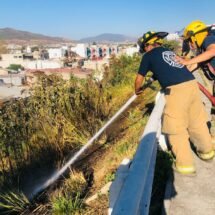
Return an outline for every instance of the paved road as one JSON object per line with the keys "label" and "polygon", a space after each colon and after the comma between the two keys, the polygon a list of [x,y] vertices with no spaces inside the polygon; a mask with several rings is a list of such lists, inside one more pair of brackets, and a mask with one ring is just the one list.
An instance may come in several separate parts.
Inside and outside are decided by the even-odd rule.
{"label": "paved road", "polygon": [[193,177],[184,176],[174,173],[172,187],[171,192],[171,197],[167,200],[164,201],[166,206],[164,214],[171,215],[215,215],[215,159],[210,163],[202,161],[194,155],[195,156],[197,171],[197,175]]}

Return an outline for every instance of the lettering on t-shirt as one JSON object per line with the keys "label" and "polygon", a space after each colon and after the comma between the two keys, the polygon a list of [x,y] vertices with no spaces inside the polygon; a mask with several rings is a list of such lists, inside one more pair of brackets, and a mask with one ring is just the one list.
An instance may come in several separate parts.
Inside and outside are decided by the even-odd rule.
{"label": "lettering on t-shirt", "polygon": [[175,58],[176,56],[174,52],[170,51],[164,51],[162,54],[162,56],[165,62],[169,64],[170,66],[179,68],[183,68],[185,66],[181,64],[177,62],[176,62]]}

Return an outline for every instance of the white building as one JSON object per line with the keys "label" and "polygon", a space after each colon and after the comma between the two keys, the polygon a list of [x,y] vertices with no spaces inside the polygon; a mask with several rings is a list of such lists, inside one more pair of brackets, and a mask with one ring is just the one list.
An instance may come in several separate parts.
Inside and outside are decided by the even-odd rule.
{"label": "white building", "polygon": [[125,54],[129,56],[133,56],[134,54],[139,52],[139,47],[128,47],[127,49],[126,47]]}
{"label": "white building", "polygon": [[52,59],[59,59],[64,57],[64,55],[65,51],[61,48],[51,48],[47,49],[47,50],[49,54],[49,58]]}
{"label": "white building", "polygon": [[0,60],[0,67],[5,68],[9,67],[11,63],[12,64],[19,64],[23,66],[24,68],[29,69],[37,69],[54,68],[61,68],[63,67],[63,63],[59,60],[55,59],[51,60],[24,60],[22,54],[2,54],[2,60]]}
{"label": "white building", "polygon": [[24,61],[23,58],[23,54],[2,54],[1,57],[0,63],[0,67],[5,68],[9,67],[11,63],[12,64],[18,64],[22,65]]}
{"label": "white building", "polygon": [[22,52],[22,46],[21,45],[9,44],[8,44],[6,48],[7,48],[8,52],[8,53],[13,54],[21,54]]}
{"label": "white building", "polygon": [[118,46],[116,45],[107,45],[99,44],[95,45],[77,44],[76,46],[71,48],[71,51],[74,52],[80,56],[84,58],[89,58],[93,60],[94,59],[109,58],[111,54],[112,55],[117,55],[118,53]]}
{"label": "white building", "polygon": [[88,57],[87,56],[86,48],[88,48],[84,45],[86,44],[77,44],[76,46],[71,48],[71,51],[75,52],[75,53],[84,58]]}
{"label": "white building", "polygon": [[215,30],[215,24],[210,25],[213,27],[210,29]]}
{"label": "white building", "polygon": [[6,75],[0,75],[0,78],[1,82],[5,83],[3,84],[8,84],[16,86],[20,86],[23,85],[23,84],[25,80],[25,75],[21,74],[10,74]]}
{"label": "white building", "polygon": [[25,67],[23,68],[30,69],[47,69],[62,68],[63,66],[62,62],[57,60],[35,60],[33,61],[25,61],[23,66]]}
{"label": "white building", "polygon": [[26,48],[26,53],[30,54],[31,52],[31,48],[32,47],[28,46]]}
{"label": "white building", "polygon": [[173,40],[179,40],[180,38],[179,34],[177,33],[169,33],[166,38],[168,41]]}

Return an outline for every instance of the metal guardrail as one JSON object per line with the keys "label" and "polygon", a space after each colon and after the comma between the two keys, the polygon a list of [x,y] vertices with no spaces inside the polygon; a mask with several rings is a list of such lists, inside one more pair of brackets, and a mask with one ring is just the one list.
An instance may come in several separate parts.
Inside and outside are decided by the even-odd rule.
{"label": "metal guardrail", "polygon": [[131,165],[128,171],[128,174],[123,184],[120,192],[115,203],[111,215],[148,215],[149,210],[154,172],[157,150],[157,139],[160,132],[160,126],[161,118],[165,103],[165,99],[163,94],[161,94],[151,114],[143,134],[138,148]]}

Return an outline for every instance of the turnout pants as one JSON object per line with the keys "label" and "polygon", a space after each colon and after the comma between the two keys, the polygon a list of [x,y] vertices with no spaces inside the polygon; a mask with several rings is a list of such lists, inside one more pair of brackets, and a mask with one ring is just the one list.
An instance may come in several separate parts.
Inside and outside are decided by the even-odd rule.
{"label": "turnout pants", "polygon": [[166,94],[165,92],[166,103],[163,114],[162,131],[163,133],[167,134],[172,150],[172,151],[176,158],[176,165],[185,167],[194,166],[194,162],[189,140],[194,144],[199,152],[206,153],[210,152],[213,148],[209,131],[206,123],[208,118],[203,104],[201,100],[200,93],[198,86],[195,80],[186,82],[166,88]]}

